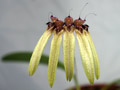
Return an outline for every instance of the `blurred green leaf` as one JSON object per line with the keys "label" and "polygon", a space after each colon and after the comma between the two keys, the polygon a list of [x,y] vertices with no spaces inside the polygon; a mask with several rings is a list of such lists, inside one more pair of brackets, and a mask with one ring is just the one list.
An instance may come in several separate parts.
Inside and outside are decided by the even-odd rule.
{"label": "blurred green leaf", "polygon": [[[33,52],[13,52],[15,53],[10,53],[5,55],[5,56],[2,57],[2,61],[5,62],[25,62],[29,63],[32,53]],[[47,65],[48,64],[49,56],[43,54],[41,57],[41,59],[40,64],[44,64]],[[59,61],[58,64],[58,68],[62,69],[63,70],[64,70],[64,66],[62,62]]]}
{"label": "blurred green leaf", "polygon": [[115,80],[107,85],[100,90],[109,90],[109,88],[115,85],[120,85],[120,79],[116,79],[118,80]]}
{"label": "blurred green leaf", "polygon": [[[29,63],[32,53],[33,52],[29,52],[23,51],[25,52],[15,52],[7,54],[6,55],[2,57],[2,61],[5,62],[25,62]],[[41,59],[40,64],[42,64],[47,65],[49,60],[49,56],[48,56],[44,54],[41,56]],[[64,66],[64,65],[61,61],[60,63],[60,59],[58,62],[58,68],[59,68],[65,71]],[[76,78],[76,76],[75,74],[73,78],[76,85],[78,88],[78,82]]]}
{"label": "blurred green leaf", "polygon": [[116,84],[119,84],[120,86],[120,79],[116,80],[112,83]]}

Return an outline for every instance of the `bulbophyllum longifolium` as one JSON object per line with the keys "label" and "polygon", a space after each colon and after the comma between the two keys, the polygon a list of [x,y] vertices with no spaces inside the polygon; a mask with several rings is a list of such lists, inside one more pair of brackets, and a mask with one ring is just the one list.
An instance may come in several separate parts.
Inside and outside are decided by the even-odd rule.
{"label": "bulbophyllum longifolium", "polygon": [[83,67],[86,75],[90,83],[93,84],[94,82],[94,74],[96,77],[96,79],[98,79],[100,74],[100,67],[97,53],[93,42],[89,32],[88,29],[89,26],[86,24],[83,23],[87,20],[81,20],[83,19],[79,18],[75,20],[70,16],[66,17],[63,22],[57,18],[53,16],[51,16],[51,22],[48,22],[47,24],[48,26],[46,30],[41,37],[36,46],[31,57],[29,65],[29,75],[32,76],[35,72],[37,68],[41,58],[42,53],[47,42],[50,36],[54,33],[51,43],[50,53],[49,57],[48,72],[48,81],[50,86],[52,87],[55,80],[57,64],[58,64],[59,53],[62,39],[62,33],[63,35],[63,48],[64,64],[66,75],[66,79],[70,82],[73,76],[74,70],[74,64],[75,40],[74,32],[76,32],[77,39],[79,46],[80,54],[82,62]]}

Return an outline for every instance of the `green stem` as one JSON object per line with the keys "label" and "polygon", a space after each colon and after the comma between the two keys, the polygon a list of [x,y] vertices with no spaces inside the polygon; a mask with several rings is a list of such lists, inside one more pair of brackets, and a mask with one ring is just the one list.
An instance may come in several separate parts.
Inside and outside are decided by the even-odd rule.
{"label": "green stem", "polygon": [[77,76],[77,66],[75,57],[74,56],[75,64],[75,72],[73,77],[75,85],[76,85],[76,90],[80,90],[80,87]]}
{"label": "green stem", "polygon": [[76,75],[75,73],[73,77],[74,81],[74,82],[76,86],[76,90],[81,90],[79,84],[78,80],[76,76]]}

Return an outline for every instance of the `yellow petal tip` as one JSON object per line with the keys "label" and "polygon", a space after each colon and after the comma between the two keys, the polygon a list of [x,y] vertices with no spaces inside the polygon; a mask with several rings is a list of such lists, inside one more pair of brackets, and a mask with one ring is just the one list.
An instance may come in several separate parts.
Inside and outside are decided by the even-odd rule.
{"label": "yellow petal tip", "polygon": [[70,77],[66,76],[66,80],[70,82],[72,79],[72,77]]}
{"label": "yellow petal tip", "polygon": [[31,70],[30,65],[28,71],[29,72],[29,76],[32,76],[34,74]]}
{"label": "yellow petal tip", "polygon": [[69,83],[72,79],[71,77],[69,80]]}
{"label": "yellow petal tip", "polygon": [[94,82],[95,81],[90,81],[90,85],[91,83],[93,86]]}
{"label": "yellow petal tip", "polygon": [[32,76],[34,74],[30,72],[29,71],[29,76]]}
{"label": "yellow petal tip", "polygon": [[52,89],[54,82],[53,78],[52,80],[51,77],[48,77],[48,78],[49,85]]}
{"label": "yellow petal tip", "polygon": [[49,83],[50,87],[52,88],[53,87],[53,83]]}
{"label": "yellow petal tip", "polygon": [[98,80],[99,79],[99,75],[95,77],[97,78],[96,79]]}

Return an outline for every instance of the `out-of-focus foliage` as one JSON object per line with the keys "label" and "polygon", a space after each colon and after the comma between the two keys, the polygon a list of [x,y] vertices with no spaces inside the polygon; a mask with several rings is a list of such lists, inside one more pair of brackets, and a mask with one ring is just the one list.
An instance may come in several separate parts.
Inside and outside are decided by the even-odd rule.
{"label": "out-of-focus foliage", "polygon": [[[29,63],[30,57],[31,59],[32,52],[13,52],[15,53],[10,53],[5,55],[5,56],[2,57],[2,61],[5,62],[25,62]],[[43,64],[47,65],[48,63],[49,57],[47,55],[43,54],[41,57],[41,59],[40,63]],[[58,66],[58,68],[62,69],[63,70],[64,70],[64,66],[62,62],[61,63],[59,59]]]}

